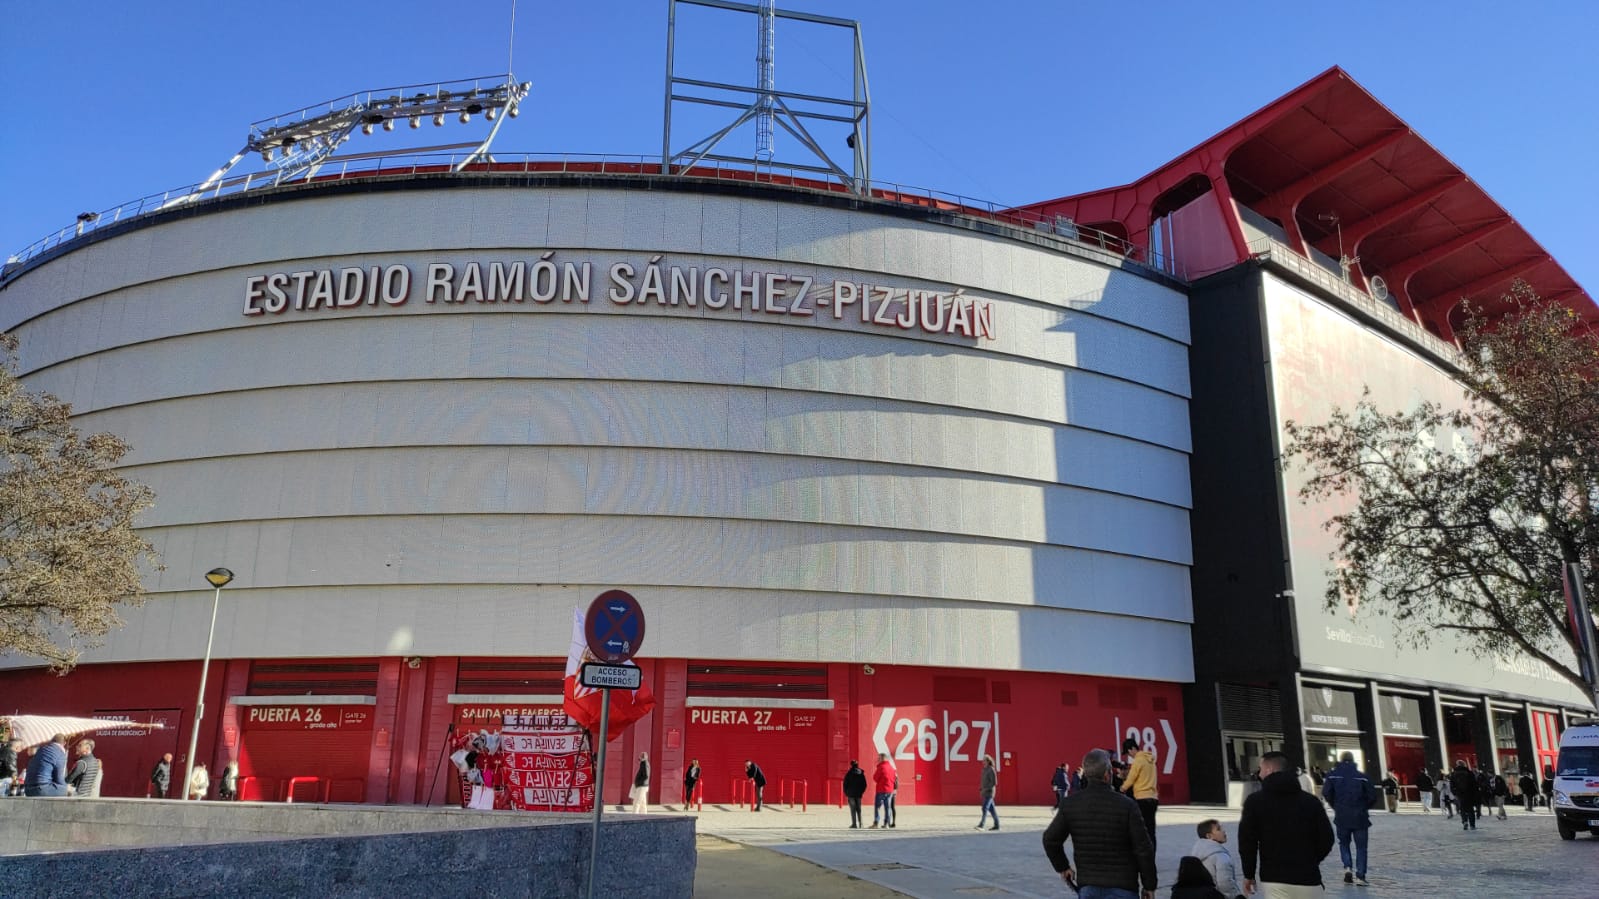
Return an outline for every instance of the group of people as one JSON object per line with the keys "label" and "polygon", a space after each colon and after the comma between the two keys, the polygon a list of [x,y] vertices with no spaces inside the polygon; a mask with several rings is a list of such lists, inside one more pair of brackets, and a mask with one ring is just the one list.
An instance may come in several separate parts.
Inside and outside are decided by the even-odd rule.
{"label": "group of people", "polygon": [[[19,768],[19,754],[23,747],[22,741],[12,738],[0,750],[0,795],[16,795],[15,788],[20,782],[24,796],[99,796],[101,765],[94,753],[95,743],[93,739],[81,739],[75,746],[76,760],[69,769],[66,747],[69,738],[64,734],[55,734],[50,741],[35,749],[24,772]],[[19,779],[19,772],[25,775]]]}
{"label": "group of people", "polygon": [[[871,785],[874,789],[874,820],[868,829],[895,828],[895,800],[899,786],[898,772],[887,753],[880,753],[871,778]],[[849,806],[851,817],[850,830],[863,827],[862,802],[868,786],[867,776],[856,760],[852,759],[843,779],[842,790]],[[990,791],[984,816],[992,810],[992,791]],[[994,829],[998,829],[997,810],[994,814]]]}
{"label": "group of people", "polygon": [[[18,759],[25,746],[20,739],[10,739],[0,745],[0,796],[55,797],[98,797],[104,779],[102,761],[95,755],[96,741],[90,738],[79,739],[74,745],[75,759],[70,766],[67,751],[68,735],[59,733],[33,750],[24,770]],[[168,798],[171,782],[172,753],[165,753],[150,772],[148,798]],[[187,794],[189,799],[204,799],[210,790],[211,781],[204,765],[197,765],[191,777]],[[237,764],[228,763],[218,784],[218,798],[230,800],[236,797]]]}
{"label": "group of people", "polygon": [[[147,797],[163,799],[169,798],[172,775],[173,755],[166,752],[157,762],[150,774]],[[204,800],[208,795],[212,782],[205,765],[197,764],[190,776],[186,796],[189,800]],[[237,798],[238,769],[236,764],[230,762],[224,767],[222,775],[217,783],[218,798],[225,801]]]}
{"label": "group of people", "polygon": [[[1334,822],[1348,883],[1365,884],[1367,810],[1376,792],[1347,753],[1338,767],[1323,779],[1323,796],[1335,811],[1331,823],[1321,801],[1301,783],[1302,772],[1290,766],[1285,755],[1273,751],[1261,758],[1261,790],[1246,799],[1239,827],[1237,860],[1229,850],[1226,830],[1215,818],[1199,823],[1193,848],[1180,860],[1172,899],[1229,899],[1258,892],[1267,898],[1319,896],[1323,889],[1319,866],[1335,844]],[[1153,812],[1136,799],[1143,777],[1135,745],[1133,755],[1122,788],[1134,796],[1123,796],[1114,786],[1115,765],[1109,753],[1098,749],[1087,754],[1079,771],[1080,786],[1064,798],[1043,837],[1043,848],[1054,870],[1085,899],[1151,899],[1157,886]],[[1076,859],[1067,856],[1064,843],[1071,841]]]}

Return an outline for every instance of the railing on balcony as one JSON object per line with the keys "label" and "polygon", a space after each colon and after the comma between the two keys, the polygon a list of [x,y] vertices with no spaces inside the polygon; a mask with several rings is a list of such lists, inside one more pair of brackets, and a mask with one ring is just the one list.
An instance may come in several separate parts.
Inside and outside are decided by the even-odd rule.
{"label": "railing on balcony", "polygon": [[[657,157],[586,154],[493,154],[491,160],[469,164],[459,174],[452,171],[470,155],[463,145],[462,151],[394,154],[360,154],[330,158],[309,180],[303,178],[277,185],[284,188],[353,179],[410,178],[421,176],[464,177],[486,174],[659,175],[662,167]],[[1048,215],[932,189],[875,180],[869,184],[873,201],[995,222],[1049,235],[1170,276],[1184,277],[1171,261],[1115,235],[1086,227],[1061,216]],[[197,184],[151,194],[96,213],[83,213],[76,222],[41,238],[8,258],[6,272],[92,231],[141,216],[198,202],[273,186],[277,172],[267,171],[224,178],[203,187]],[[829,193],[850,194],[851,187],[806,171],[762,164],[759,168],[708,159],[689,170],[670,169],[673,176],[772,184]]]}
{"label": "railing on balcony", "polygon": [[1421,347],[1443,360],[1453,362],[1460,352],[1454,345],[1436,336],[1386,303],[1375,299],[1368,292],[1291,249],[1286,245],[1267,236],[1248,242],[1249,250],[1255,258],[1282,266],[1383,325],[1413,344]]}

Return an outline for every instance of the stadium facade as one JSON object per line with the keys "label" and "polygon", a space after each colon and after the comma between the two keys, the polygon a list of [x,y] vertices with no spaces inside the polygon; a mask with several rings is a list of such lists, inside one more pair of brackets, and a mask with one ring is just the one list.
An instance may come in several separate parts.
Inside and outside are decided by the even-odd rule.
{"label": "stadium facade", "polygon": [[1294,476],[1275,467],[1282,424],[1352,402],[1362,377],[1380,370],[1392,401],[1459,398],[1449,371],[1449,296],[1492,296],[1517,276],[1594,319],[1592,301],[1500,208],[1336,68],[1133,185],[1004,211],[707,166],[666,175],[650,165],[478,164],[459,172],[377,165],[180,205],[97,227],[8,266],[0,284],[0,329],[19,336],[24,380],[73,404],[79,429],[117,432],[133,446],[124,469],[159,497],[141,524],[166,565],[146,578],[151,598],[66,678],[11,657],[0,681],[20,709],[166,722],[168,730],[111,732],[101,743],[109,794],[140,795],[154,757],[186,748],[212,596],[200,573],[228,566],[197,760],[240,763],[246,798],[417,803],[445,798],[440,752],[449,729],[493,725],[502,713],[558,707],[573,610],[612,586],[633,591],[650,618],[643,668],[659,704],[612,747],[612,785],[640,750],[656,760],[657,801],[679,802],[684,764],[699,759],[709,802],[728,801],[747,757],[820,800],[851,758],[896,757],[905,803],[969,802],[985,753],[999,759],[1001,802],[1047,803],[1054,766],[1133,733],[1158,752],[1163,800],[1220,799],[1264,749],[1280,745],[1314,759],[1351,746],[1384,767],[1469,750],[1504,767],[1537,764],[1581,693],[1518,660],[1470,661],[1443,648],[1399,654],[1383,622],[1321,609],[1325,509],[1298,505]]}

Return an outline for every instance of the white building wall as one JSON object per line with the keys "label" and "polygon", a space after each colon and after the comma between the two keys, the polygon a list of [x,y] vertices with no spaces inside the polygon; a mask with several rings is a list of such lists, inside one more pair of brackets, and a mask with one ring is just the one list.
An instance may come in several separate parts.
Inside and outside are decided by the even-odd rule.
{"label": "white building wall", "polygon": [[[152,596],[90,661],[198,657],[209,610],[200,573],[224,564],[238,575],[225,594],[216,647],[222,657],[565,653],[571,610],[612,585],[634,590],[649,614],[649,656],[846,661],[1062,671],[1171,680],[1190,678],[1187,303],[1183,293],[1129,272],[1029,243],[899,216],[747,197],[578,187],[427,189],[286,199],[139,228],[52,260],[0,289],[0,328],[18,334],[26,380],[73,403],[82,429],[115,431],[132,443],[127,469],[159,496],[143,523],[167,565],[146,579]],[[994,304],[993,341],[886,329],[844,318],[611,304],[604,267],[625,260],[640,270],[657,254],[664,264],[769,272],[964,295]],[[553,249],[556,261],[594,262],[589,304],[425,304],[420,281],[427,264],[533,260]],[[245,279],[278,271],[405,264],[417,279],[406,305],[244,316]]]}

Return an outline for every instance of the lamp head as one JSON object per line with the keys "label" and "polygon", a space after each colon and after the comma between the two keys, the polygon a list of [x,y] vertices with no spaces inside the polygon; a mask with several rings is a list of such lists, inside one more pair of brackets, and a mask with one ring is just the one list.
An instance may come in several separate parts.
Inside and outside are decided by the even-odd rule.
{"label": "lamp head", "polygon": [[219,589],[229,583],[234,578],[234,574],[231,570],[220,567],[211,570],[205,574],[205,579],[215,588]]}

